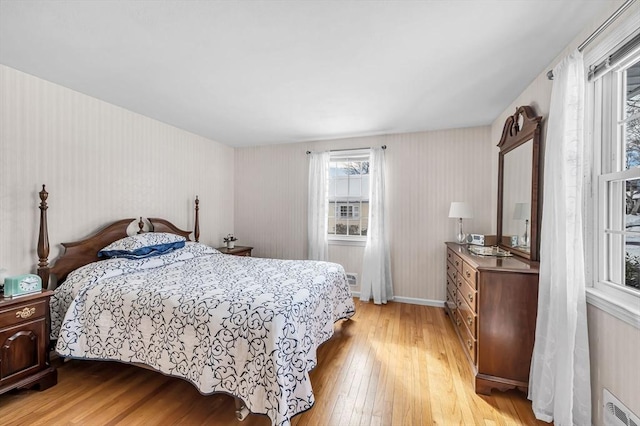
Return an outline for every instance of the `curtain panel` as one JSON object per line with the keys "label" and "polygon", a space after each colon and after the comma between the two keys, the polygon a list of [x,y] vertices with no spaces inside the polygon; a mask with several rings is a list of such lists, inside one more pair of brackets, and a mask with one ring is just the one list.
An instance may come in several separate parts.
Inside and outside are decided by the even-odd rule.
{"label": "curtain panel", "polygon": [[372,148],[370,155],[370,178],[369,215],[367,237],[364,255],[360,300],[365,301],[373,300],[375,304],[384,304],[393,299],[392,280],[390,260],[390,252],[386,224],[385,197],[385,150],[381,148]]}
{"label": "curtain panel", "polygon": [[311,260],[328,261],[328,185],[330,154],[329,152],[310,152],[308,191],[308,259]]}
{"label": "curtain panel", "polygon": [[584,146],[584,97],[586,83],[582,54],[576,51],[555,67],[544,159],[544,187],[541,233],[539,298],[535,340],[529,385],[529,398],[537,418],[560,426],[591,425],[591,403],[590,366],[587,327],[583,235],[583,171],[585,167]]}

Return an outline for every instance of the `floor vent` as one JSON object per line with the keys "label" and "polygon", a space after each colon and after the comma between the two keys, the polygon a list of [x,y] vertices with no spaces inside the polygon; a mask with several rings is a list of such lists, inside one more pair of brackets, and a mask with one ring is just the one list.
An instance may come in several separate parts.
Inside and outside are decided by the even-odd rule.
{"label": "floor vent", "polygon": [[[348,282],[350,286],[356,286],[357,284],[357,274],[355,273],[346,273],[347,279]],[[639,424],[638,426],[640,426]]]}
{"label": "floor vent", "polygon": [[603,389],[604,421],[605,426],[640,426],[640,419],[612,394],[607,389]]}

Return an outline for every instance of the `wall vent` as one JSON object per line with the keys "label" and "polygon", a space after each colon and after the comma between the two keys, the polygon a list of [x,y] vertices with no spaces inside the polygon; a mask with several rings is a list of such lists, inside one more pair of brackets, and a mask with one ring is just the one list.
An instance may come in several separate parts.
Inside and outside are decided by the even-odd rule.
{"label": "wall vent", "polygon": [[[355,273],[346,273],[348,284],[351,286],[356,286],[357,284],[357,274]],[[639,424],[638,426],[640,426]]]}
{"label": "wall vent", "polygon": [[603,388],[603,400],[604,412],[603,414],[605,426],[640,426],[640,419],[612,394],[605,388]]}

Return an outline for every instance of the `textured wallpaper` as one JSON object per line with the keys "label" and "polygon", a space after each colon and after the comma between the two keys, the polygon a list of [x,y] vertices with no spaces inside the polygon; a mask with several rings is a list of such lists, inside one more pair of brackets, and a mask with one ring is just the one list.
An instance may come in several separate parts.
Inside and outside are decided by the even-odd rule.
{"label": "textured wallpaper", "polygon": [[193,200],[196,194],[201,198],[201,241],[217,246],[226,234],[233,231],[233,183],[234,149],[229,147],[10,68],[0,64],[0,210],[0,268],[5,268],[11,274],[34,272],[37,262],[36,247],[38,235],[39,202],[38,192],[45,183],[49,194],[49,231],[52,260],[61,252],[60,243],[81,239],[116,219],[141,216],[166,218],[183,229],[193,229],[194,221]]}
{"label": "textured wallpaper", "polygon": [[[496,144],[490,138],[490,126],[482,127],[293,144],[237,149],[235,171],[235,228],[242,241],[257,248],[255,254],[263,257],[306,258],[308,159],[306,150],[342,149],[386,145],[388,212],[394,292],[401,300],[417,303],[442,304],[445,297],[445,241],[452,241],[457,233],[457,220],[447,218],[451,201],[468,201],[474,210],[474,218],[464,222],[465,232],[495,233],[496,202],[493,194],[497,172],[490,166],[493,157],[498,155]],[[329,245],[329,260],[341,263],[348,272],[355,272],[361,277],[363,247]]]}

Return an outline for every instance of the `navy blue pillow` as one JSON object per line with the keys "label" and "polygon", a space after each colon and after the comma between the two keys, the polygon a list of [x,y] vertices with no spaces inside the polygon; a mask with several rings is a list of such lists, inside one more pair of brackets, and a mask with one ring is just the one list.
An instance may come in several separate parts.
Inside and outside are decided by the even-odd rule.
{"label": "navy blue pillow", "polygon": [[98,252],[98,257],[119,258],[138,259],[160,255],[171,252],[176,249],[184,247],[186,239],[184,237],[168,233],[143,233],[121,239],[114,242],[105,247]]}

